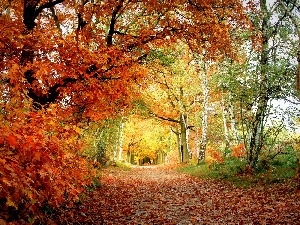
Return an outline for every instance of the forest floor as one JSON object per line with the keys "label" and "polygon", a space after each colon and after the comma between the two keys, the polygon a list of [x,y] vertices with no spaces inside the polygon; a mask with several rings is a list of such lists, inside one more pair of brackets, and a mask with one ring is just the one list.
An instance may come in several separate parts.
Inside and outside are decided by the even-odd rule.
{"label": "forest floor", "polygon": [[240,188],[222,181],[200,179],[178,172],[174,168],[159,166],[142,166],[128,170],[124,170],[116,168],[111,168],[103,169],[102,173],[103,175],[100,188],[94,191],[76,208],[62,211],[55,221],[60,220],[60,224],[133,224],[137,225],[152,224],[176,224],[180,225],[197,224],[300,224],[300,191],[287,184],[259,185],[248,188]]}

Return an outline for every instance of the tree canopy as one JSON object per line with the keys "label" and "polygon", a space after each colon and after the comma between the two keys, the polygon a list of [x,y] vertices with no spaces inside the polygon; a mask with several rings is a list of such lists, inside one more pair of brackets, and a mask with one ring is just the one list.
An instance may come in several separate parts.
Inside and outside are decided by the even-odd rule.
{"label": "tree canopy", "polygon": [[278,0],[273,5],[267,4],[266,0],[255,1],[219,0],[115,0],[1,0],[0,8],[0,210],[18,212],[33,220],[47,207],[58,207],[67,202],[76,202],[89,190],[99,184],[98,165],[122,159],[123,153],[129,154],[128,161],[135,163],[134,157],[147,157],[162,162],[176,140],[179,161],[188,162],[191,157],[205,160],[205,151],[218,162],[223,162],[225,157],[245,158],[252,169],[257,167],[259,161],[277,156],[281,150],[273,152],[274,146],[281,146],[275,141],[279,132],[270,132],[267,121],[271,109],[270,104],[271,100],[286,99],[299,94],[299,18],[299,4],[295,1]]}

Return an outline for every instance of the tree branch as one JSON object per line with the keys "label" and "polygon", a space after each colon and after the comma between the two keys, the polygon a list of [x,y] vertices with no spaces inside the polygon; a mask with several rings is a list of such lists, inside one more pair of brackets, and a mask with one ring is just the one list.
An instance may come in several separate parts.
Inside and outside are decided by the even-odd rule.
{"label": "tree branch", "polygon": [[38,16],[44,9],[53,7],[57,4],[61,3],[65,0],[57,0],[52,2],[51,0],[37,8],[37,7],[40,2],[40,0],[35,1],[25,0],[24,1],[24,2],[23,21],[28,31],[34,30],[33,29],[35,26],[36,25],[34,21]]}
{"label": "tree branch", "polygon": [[150,114],[157,118],[161,119],[162,120],[171,122],[176,123],[180,123],[180,121],[172,118],[168,118],[160,116],[151,111]]}
{"label": "tree branch", "polygon": [[58,18],[54,9],[54,7],[50,7],[51,14],[55,22],[55,24],[57,28],[59,31],[60,35],[62,35],[62,30],[60,26],[60,24]]}
{"label": "tree branch", "polygon": [[49,2],[42,5],[38,8],[36,9],[34,19],[37,18],[37,17],[44,9],[54,7],[54,6],[63,2],[65,1],[63,0],[57,0],[52,2],[51,0]]}
{"label": "tree branch", "polygon": [[180,132],[176,131],[175,132],[171,126],[171,131],[177,135],[180,135]]}
{"label": "tree branch", "polygon": [[116,7],[113,11],[112,13],[112,17],[110,22],[109,31],[107,37],[107,46],[109,47],[113,45],[113,35],[115,32],[115,24],[117,20],[117,15],[118,13],[121,9],[123,5],[124,0],[120,0],[119,4]]}
{"label": "tree branch", "polygon": [[[298,92],[298,97],[300,100],[300,26],[298,22],[297,24],[296,16],[294,16],[288,8],[282,1],[283,0],[279,0],[279,3],[283,8],[292,22],[295,27],[297,33],[298,39],[297,59],[298,65],[297,64],[296,82],[296,88]],[[295,4],[293,4],[293,7],[292,10],[295,6]]]}

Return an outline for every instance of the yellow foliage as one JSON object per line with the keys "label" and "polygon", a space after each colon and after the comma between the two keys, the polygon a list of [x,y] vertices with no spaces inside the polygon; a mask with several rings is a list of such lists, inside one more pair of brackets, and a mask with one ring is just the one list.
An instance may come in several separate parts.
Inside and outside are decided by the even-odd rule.
{"label": "yellow foliage", "polygon": [[168,148],[169,132],[168,127],[164,126],[157,121],[151,119],[147,120],[136,117],[131,117],[125,125],[124,132],[124,136],[123,149],[126,151],[132,151],[141,158],[147,156],[150,158],[155,158],[157,150],[164,150]]}

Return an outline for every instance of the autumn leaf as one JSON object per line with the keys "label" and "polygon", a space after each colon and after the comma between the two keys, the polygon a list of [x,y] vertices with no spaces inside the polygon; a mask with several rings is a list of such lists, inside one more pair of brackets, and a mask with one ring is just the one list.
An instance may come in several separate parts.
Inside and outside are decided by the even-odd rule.
{"label": "autumn leaf", "polygon": [[15,135],[11,134],[7,137],[7,140],[11,148],[15,148],[17,144],[17,137]]}
{"label": "autumn leaf", "polygon": [[299,193],[287,186],[283,185],[278,185],[270,187],[254,187],[247,189],[235,187],[225,182],[213,180],[204,180],[177,172],[176,165],[165,165],[162,166],[134,167],[130,171],[116,168],[107,168],[102,170],[103,176],[101,180],[102,186],[89,194],[88,198],[80,205],[79,209],[69,209],[60,211],[54,219],[58,222],[67,219],[68,222],[79,221],[87,223],[96,224],[100,222],[110,224],[147,224],[151,223],[155,224],[159,223],[176,224],[215,224],[216,222],[223,224],[253,223],[255,220],[258,224],[266,222],[271,223],[283,223],[297,224],[299,217],[298,211],[300,206],[298,197]]}
{"label": "autumn leaf", "polygon": [[36,152],[35,151],[33,160],[40,161],[41,159],[41,157],[42,153],[40,152]]}
{"label": "autumn leaf", "polygon": [[11,206],[17,209],[19,207],[17,205],[11,197],[8,197],[7,200],[6,204],[7,206]]}
{"label": "autumn leaf", "polygon": [[3,177],[2,180],[2,182],[8,186],[12,186],[11,182],[5,177]]}

